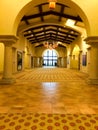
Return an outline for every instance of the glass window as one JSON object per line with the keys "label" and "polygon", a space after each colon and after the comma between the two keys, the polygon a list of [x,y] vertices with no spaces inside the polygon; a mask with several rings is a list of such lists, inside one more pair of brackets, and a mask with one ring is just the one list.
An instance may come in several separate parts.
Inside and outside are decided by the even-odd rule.
{"label": "glass window", "polygon": [[53,50],[49,50],[45,51],[45,52],[43,56],[44,63],[42,64],[45,66],[56,66],[57,64],[57,55],[55,51]]}

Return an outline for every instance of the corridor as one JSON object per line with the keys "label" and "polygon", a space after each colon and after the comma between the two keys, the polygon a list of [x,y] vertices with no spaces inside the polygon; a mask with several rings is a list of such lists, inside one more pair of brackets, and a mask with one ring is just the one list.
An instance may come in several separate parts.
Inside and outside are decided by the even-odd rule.
{"label": "corridor", "polygon": [[64,68],[36,68],[32,69],[29,69],[22,72],[19,72],[15,74],[14,75],[16,79],[16,83],[12,85],[0,85],[0,113],[17,113],[15,112],[22,113],[28,112],[41,113],[56,113],[63,114],[61,113],[68,114],[98,114],[98,86],[96,85],[88,85],[87,82],[88,75],[84,73],[77,70],[68,69]]}

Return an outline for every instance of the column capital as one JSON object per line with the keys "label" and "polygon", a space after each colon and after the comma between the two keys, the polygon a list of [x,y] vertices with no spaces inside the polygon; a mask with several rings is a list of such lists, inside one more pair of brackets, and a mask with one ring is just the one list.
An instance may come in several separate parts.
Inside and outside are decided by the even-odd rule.
{"label": "column capital", "polygon": [[15,43],[16,43],[16,42],[18,39],[19,38],[13,35],[0,35],[0,42],[2,42],[7,45],[9,45]]}
{"label": "column capital", "polygon": [[24,50],[23,53],[26,53]]}
{"label": "column capital", "polygon": [[31,53],[27,53],[27,55],[31,55]]}
{"label": "column capital", "polygon": [[17,48],[16,47],[12,47],[12,49],[16,50]]}
{"label": "column capital", "polygon": [[90,36],[86,38],[83,40],[87,42],[86,43],[90,45],[97,44],[98,42],[98,36]]}
{"label": "column capital", "polygon": [[91,47],[88,47],[87,49],[88,51],[91,50]]}
{"label": "column capital", "polygon": [[78,51],[81,53],[84,51],[82,50]]}
{"label": "column capital", "polygon": [[72,57],[72,54],[69,54],[69,57]]}

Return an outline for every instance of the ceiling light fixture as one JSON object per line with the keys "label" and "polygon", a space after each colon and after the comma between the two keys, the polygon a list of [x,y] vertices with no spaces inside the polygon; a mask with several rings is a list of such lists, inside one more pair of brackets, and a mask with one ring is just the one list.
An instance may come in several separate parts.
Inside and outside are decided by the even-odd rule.
{"label": "ceiling light fixture", "polygon": [[29,30],[28,33],[31,33],[31,30]]}
{"label": "ceiling light fixture", "polygon": [[57,0],[48,0],[49,4],[49,8],[51,9],[55,9],[56,4]]}
{"label": "ceiling light fixture", "polygon": [[33,34],[31,34],[31,37],[33,37]]}
{"label": "ceiling light fixture", "polygon": [[75,20],[68,19],[66,22],[66,25],[69,26],[74,26],[75,22]]}
{"label": "ceiling light fixture", "polygon": [[54,49],[58,47],[58,43],[53,41],[49,41],[51,42],[48,41],[47,42],[43,42],[45,43],[43,44],[45,48],[50,49],[50,50]]}

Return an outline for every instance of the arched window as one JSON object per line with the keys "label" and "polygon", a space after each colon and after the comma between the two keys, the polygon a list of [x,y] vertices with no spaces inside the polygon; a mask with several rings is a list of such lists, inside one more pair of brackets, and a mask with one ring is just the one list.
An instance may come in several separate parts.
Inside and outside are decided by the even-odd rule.
{"label": "arched window", "polygon": [[57,64],[57,56],[56,51],[52,50],[46,50],[43,55],[43,65],[46,66],[56,66]]}

